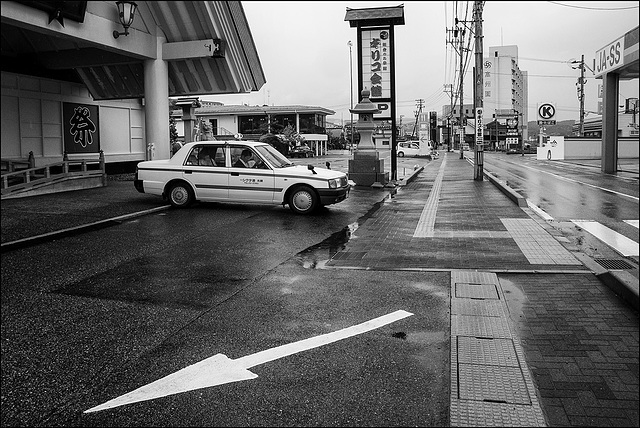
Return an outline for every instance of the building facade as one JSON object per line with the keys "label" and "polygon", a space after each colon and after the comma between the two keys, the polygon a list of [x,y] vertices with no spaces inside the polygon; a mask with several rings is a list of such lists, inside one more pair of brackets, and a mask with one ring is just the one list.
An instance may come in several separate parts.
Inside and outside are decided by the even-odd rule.
{"label": "building facade", "polygon": [[[304,139],[306,144],[318,155],[326,154],[328,147],[328,139],[326,117],[336,112],[322,107],[297,105],[289,106],[273,106],[223,105],[219,103],[202,101],[201,106],[195,109],[196,123],[201,125],[203,121],[209,124],[213,138],[220,139],[235,138],[236,134],[241,134],[244,139],[257,139],[266,133],[279,134],[287,127],[291,127]],[[171,116],[175,118],[179,138],[184,139],[184,124],[181,110],[174,110]]]}
{"label": "building facade", "polygon": [[[19,160],[33,157],[36,167],[62,160],[66,154],[103,155],[106,163],[135,162],[150,159],[168,159],[171,154],[169,138],[169,97],[256,92],[267,82],[240,1],[110,2],[97,1],[63,2],[38,2],[2,1],[1,6],[2,61],[1,66],[2,104],[1,160]],[[121,15],[118,6],[130,7],[131,13]],[[133,18],[131,22],[123,23],[125,16]],[[179,15],[180,26],[174,22]]]}
{"label": "building facade", "polygon": [[[637,112],[626,113],[623,111],[618,113],[618,119],[617,121],[618,127],[617,137],[639,137],[638,114]],[[585,119],[584,124],[584,137],[594,137],[601,138],[603,129],[602,122],[602,116],[599,115],[591,118]],[[580,125],[578,121],[572,126],[572,132],[574,136],[578,136],[580,133]]]}
{"label": "building facade", "polygon": [[518,47],[514,45],[489,47],[489,55],[483,58],[483,79],[484,85],[483,102],[485,122],[494,119],[504,123],[512,117],[516,117],[518,121],[519,141],[528,141],[528,132],[527,127],[528,119],[528,85],[527,72],[520,69],[518,65]]}

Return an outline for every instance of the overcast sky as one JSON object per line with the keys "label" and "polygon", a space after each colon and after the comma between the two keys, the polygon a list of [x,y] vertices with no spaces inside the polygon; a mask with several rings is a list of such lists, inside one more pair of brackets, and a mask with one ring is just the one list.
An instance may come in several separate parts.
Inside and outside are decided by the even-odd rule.
{"label": "overcast sky", "polygon": [[[471,20],[473,2],[409,1],[403,2],[279,1],[242,1],[243,6],[257,49],[267,82],[257,93],[224,96],[205,96],[200,98],[226,104],[271,105],[304,105],[324,107],[337,112],[327,118],[330,122],[339,123],[350,118],[350,77],[348,40],[352,41],[354,104],[358,102],[356,49],[357,29],[351,27],[345,19],[347,8],[356,9],[404,5],[405,24],[395,27],[397,117],[404,115],[403,123],[413,122],[419,98],[424,100],[423,111],[436,111],[441,114],[443,105],[450,104],[450,97],[444,90],[444,84],[453,84],[460,59],[447,41],[447,29],[451,29],[455,18]],[[517,45],[520,69],[529,73],[528,109],[530,122],[537,119],[536,110],[538,103],[548,102],[556,103],[556,120],[579,120],[579,106],[575,84],[580,74],[579,69],[572,69],[570,62],[584,55],[586,64],[592,68],[595,52],[639,25],[639,1],[586,1],[532,2],[486,1],[483,12],[484,54],[488,53],[490,46]],[[599,81],[586,69],[585,110],[595,112],[597,108],[597,92]],[[624,104],[624,98],[638,97],[638,79],[620,83],[620,104]],[[473,103],[472,81],[473,55],[470,66],[465,76],[464,103]]]}

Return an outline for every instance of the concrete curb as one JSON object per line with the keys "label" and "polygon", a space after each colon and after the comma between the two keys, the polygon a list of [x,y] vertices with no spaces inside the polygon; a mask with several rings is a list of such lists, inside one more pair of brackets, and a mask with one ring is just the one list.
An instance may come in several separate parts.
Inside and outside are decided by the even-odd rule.
{"label": "concrete curb", "polygon": [[97,230],[122,223],[123,221],[149,214],[170,209],[169,205],[159,207],[98,221],[91,223],[44,234],[5,243],[0,245],[0,253],[26,247],[40,243],[54,240],[58,238],[76,235],[82,233],[93,230]]}
{"label": "concrete curb", "polygon": [[413,171],[413,173],[400,183],[398,184],[401,186],[407,185],[408,184],[414,180],[418,175],[420,173],[424,170],[424,166],[421,166]]}
{"label": "concrete curb", "polygon": [[512,200],[520,207],[528,207],[527,200],[518,193],[512,189],[502,181],[497,178],[493,173],[489,172],[483,170],[484,176],[495,185],[507,196]]}
{"label": "concrete curb", "polygon": [[632,275],[628,272],[620,270],[615,270],[609,271],[603,267],[590,257],[582,253],[574,253],[574,256],[580,260],[584,266],[591,270],[600,280],[632,307],[636,310],[639,310],[640,303],[639,290],[639,281]]}

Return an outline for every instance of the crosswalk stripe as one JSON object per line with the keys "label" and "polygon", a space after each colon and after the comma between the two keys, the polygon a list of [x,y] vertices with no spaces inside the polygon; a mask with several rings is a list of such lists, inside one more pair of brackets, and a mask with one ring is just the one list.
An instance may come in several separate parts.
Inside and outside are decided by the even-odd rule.
{"label": "crosswalk stripe", "polygon": [[624,222],[629,224],[637,228],[640,228],[639,226],[640,220],[624,220]]}
{"label": "crosswalk stripe", "polygon": [[624,256],[638,256],[640,252],[638,243],[596,221],[578,220],[570,220],[575,224],[588,232],[603,242],[617,251]]}

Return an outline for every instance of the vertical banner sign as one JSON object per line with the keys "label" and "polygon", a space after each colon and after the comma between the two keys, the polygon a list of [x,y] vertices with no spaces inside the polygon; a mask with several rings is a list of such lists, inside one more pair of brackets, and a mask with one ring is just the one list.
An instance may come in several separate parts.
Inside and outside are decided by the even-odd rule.
{"label": "vertical banner sign", "polygon": [[80,153],[99,153],[100,149],[99,127],[98,106],[73,103],[63,103],[63,130],[64,150],[67,154]]}
{"label": "vertical banner sign", "polygon": [[386,27],[379,29],[372,29],[362,30],[361,34],[362,40],[361,46],[362,68],[362,74],[361,78],[363,87],[370,88],[370,98],[374,103],[376,99],[391,99],[391,71],[390,56],[391,52],[390,39],[390,27]]}
{"label": "vertical banner sign", "polygon": [[484,129],[483,120],[483,108],[476,108],[475,123],[476,121],[475,134],[475,142],[476,146],[481,150],[483,146],[483,127]]}

